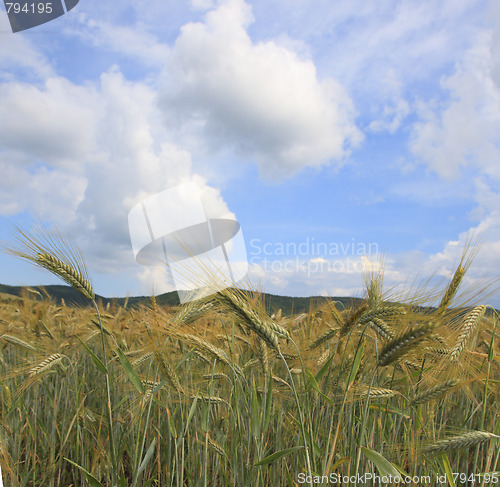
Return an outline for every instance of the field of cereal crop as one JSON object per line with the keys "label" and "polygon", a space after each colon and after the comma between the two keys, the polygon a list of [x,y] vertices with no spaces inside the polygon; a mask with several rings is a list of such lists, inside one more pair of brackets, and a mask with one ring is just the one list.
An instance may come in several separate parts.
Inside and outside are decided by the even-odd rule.
{"label": "field of cereal crop", "polygon": [[440,295],[440,306],[426,309],[425,293],[397,301],[384,295],[382,274],[367,277],[365,298],[348,310],[327,301],[298,316],[269,315],[260,297],[229,288],[209,298],[175,308],[158,306],[153,296],[148,306],[100,305],[94,301],[94,290],[79,261],[66,259],[63,253],[40,252],[38,247],[32,259],[79,290],[88,299],[89,307],[68,307],[37,291],[26,291],[20,299],[2,295],[0,303],[0,459],[5,485],[42,486],[236,486],[353,485],[354,477],[366,476],[364,485],[385,485],[377,476],[402,480],[416,485],[459,485],[490,485],[496,483],[499,455],[499,408],[500,352],[497,338],[498,313],[484,303],[460,307],[453,301],[467,268],[467,254]]}

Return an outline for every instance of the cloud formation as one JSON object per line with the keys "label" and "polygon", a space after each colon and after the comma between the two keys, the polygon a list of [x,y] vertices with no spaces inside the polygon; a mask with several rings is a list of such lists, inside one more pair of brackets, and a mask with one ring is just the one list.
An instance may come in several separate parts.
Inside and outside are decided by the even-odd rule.
{"label": "cloud formation", "polygon": [[475,47],[468,50],[451,75],[442,80],[442,86],[449,96],[446,102],[434,100],[419,104],[420,120],[415,124],[410,142],[410,148],[416,158],[442,178],[460,186],[464,180],[471,180],[473,192],[469,195],[478,205],[470,215],[477,223],[448,244],[443,250],[430,258],[430,263],[449,262],[458,245],[463,247],[473,236],[482,235],[483,245],[471,269],[469,278],[478,280],[491,274],[491,270],[500,268],[500,196],[500,95],[500,73],[498,60],[500,56],[500,7],[493,8],[493,16],[496,20],[494,29],[482,33]]}
{"label": "cloud formation", "polygon": [[443,81],[443,88],[449,93],[449,101],[442,107],[439,102],[420,104],[420,113],[421,121],[415,125],[411,146],[412,152],[442,177],[449,179],[457,178],[461,169],[473,167],[495,178],[500,178],[500,168],[498,164],[500,149],[500,81],[494,70],[494,61],[500,54],[500,50],[494,45],[482,45],[467,52],[464,61],[458,65],[454,74]]}
{"label": "cloud formation", "polygon": [[36,218],[57,224],[62,230],[70,232],[78,242],[89,261],[90,266],[104,273],[135,272],[147,279],[148,273],[134,262],[128,231],[127,214],[131,207],[142,199],[175,184],[194,179],[204,188],[209,212],[230,214],[218,190],[209,187],[201,177],[193,172],[190,153],[170,141],[156,104],[155,91],[145,83],[127,81],[117,67],[101,75],[99,82],[77,85],[62,77],[49,77],[39,85],[9,82],[1,85],[0,113],[10,113],[9,118],[0,117],[0,168],[4,175],[0,183],[0,211],[5,215],[15,215],[27,210]]}
{"label": "cloud formation", "polygon": [[362,136],[354,124],[354,111],[350,98],[341,85],[332,78],[319,79],[313,61],[299,57],[295,52],[282,46],[271,40],[254,43],[246,30],[253,19],[250,6],[241,0],[223,0],[217,8],[207,13],[204,22],[189,23],[184,26],[171,51],[160,90],[160,102],[167,119],[173,124],[181,122],[196,130],[213,149],[232,147],[245,159],[257,160],[262,174],[273,179],[293,175],[304,167],[325,165],[334,160],[338,163],[348,153],[349,147],[360,142]]}

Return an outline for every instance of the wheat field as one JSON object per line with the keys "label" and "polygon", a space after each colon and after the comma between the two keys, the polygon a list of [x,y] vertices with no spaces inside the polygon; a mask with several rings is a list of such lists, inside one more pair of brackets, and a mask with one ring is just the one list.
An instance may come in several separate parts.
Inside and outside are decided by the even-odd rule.
{"label": "wheat field", "polygon": [[[260,294],[227,289],[211,297],[176,308],[159,307],[153,296],[149,306],[100,305],[78,254],[67,257],[68,246],[41,245],[39,240],[29,240],[31,245],[15,252],[62,278],[89,299],[89,307],[68,307],[35,290],[27,290],[22,297],[0,297],[0,463],[6,486],[252,486],[352,485],[495,485],[500,455],[499,387],[500,353],[497,339],[498,313],[486,304],[461,305],[454,301],[469,263],[463,258],[449,283],[441,291],[395,299],[384,294],[382,274],[367,277],[365,298],[347,310],[331,301],[310,308],[309,312],[298,315],[270,314]],[[432,308],[424,305],[437,296],[439,304]],[[354,481],[366,475],[364,484]]]}

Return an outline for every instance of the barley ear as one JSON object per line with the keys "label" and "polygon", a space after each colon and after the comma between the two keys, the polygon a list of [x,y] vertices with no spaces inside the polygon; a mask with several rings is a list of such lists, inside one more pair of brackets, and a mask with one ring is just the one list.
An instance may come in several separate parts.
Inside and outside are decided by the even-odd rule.
{"label": "barley ear", "polygon": [[57,364],[61,362],[66,357],[58,353],[54,353],[38,364],[30,369],[27,375],[31,378],[38,376],[49,370]]}
{"label": "barley ear", "polygon": [[500,438],[500,436],[488,432],[478,431],[472,431],[462,435],[439,440],[424,447],[422,452],[428,455],[461,449],[475,447],[491,440]]}
{"label": "barley ear", "polygon": [[249,329],[259,336],[270,349],[279,350],[278,336],[289,338],[288,332],[282,327],[275,323],[268,317],[263,317],[253,309],[247,299],[242,296],[242,293],[234,290],[226,289],[217,294],[218,299],[228,310],[232,312],[242,325]]}
{"label": "barley ear", "polygon": [[36,263],[40,266],[48,270],[54,274],[62,278],[65,282],[78,291],[84,296],[90,300],[95,300],[95,295],[94,291],[88,280],[74,268],[55,257],[46,253],[38,253],[36,259]]}
{"label": "barley ear", "polygon": [[436,312],[437,316],[439,317],[443,316],[449,307],[457,293],[460,286],[466,273],[479,249],[479,238],[474,244],[471,239],[466,244],[459,264],[454,274],[447,287]]}
{"label": "barley ear", "polygon": [[309,350],[313,350],[317,348],[321,345],[337,335],[338,329],[336,329],[330,328],[320,335],[312,342],[309,344],[308,348]]}
{"label": "barley ear", "polygon": [[27,260],[33,264],[43,268],[56,275],[87,298],[93,301],[96,297],[89,279],[83,258],[77,246],[71,241],[65,240],[59,232],[55,231],[51,232],[41,226],[35,226],[32,232],[28,233],[17,227],[14,230],[14,240],[16,245],[12,247],[7,247],[3,250],[12,255]]}
{"label": "barley ear", "polygon": [[465,348],[467,342],[471,336],[477,324],[481,319],[484,315],[487,307],[488,306],[482,305],[476,307],[469,313],[468,313],[463,321],[461,331],[456,343],[450,352],[449,357],[451,361],[456,361]]}
{"label": "barley ear", "polygon": [[434,327],[429,324],[412,327],[406,332],[390,341],[385,345],[380,354],[378,362],[378,366],[387,366],[408,353],[418,345],[422,341],[427,338],[432,334]]}
{"label": "barley ear", "polygon": [[414,396],[410,403],[411,406],[417,406],[415,405],[426,403],[439,398],[448,393],[455,388],[460,385],[460,381],[453,378],[446,381],[418,394]]}

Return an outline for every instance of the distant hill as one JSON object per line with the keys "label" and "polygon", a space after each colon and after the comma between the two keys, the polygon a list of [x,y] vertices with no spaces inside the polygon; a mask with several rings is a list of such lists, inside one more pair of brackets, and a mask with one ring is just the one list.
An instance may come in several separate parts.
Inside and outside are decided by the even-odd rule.
{"label": "distant hill", "polygon": [[[291,297],[262,293],[266,309],[269,314],[275,313],[281,309],[283,315],[307,313],[311,307],[315,307],[327,301],[335,301],[338,309],[346,309],[359,303],[362,298],[350,297],[325,297],[321,296],[303,297]],[[84,307],[90,305],[89,301],[73,288],[65,285],[29,286],[13,286],[0,284],[0,300],[17,299],[25,293],[32,294],[29,289],[38,291],[44,297],[47,293],[58,305],[64,300],[65,305]],[[141,305],[150,306],[151,302],[150,296],[142,296],[114,298],[107,298],[96,294],[96,302],[102,302],[104,307],[109,303],[123,306],[128,298],[127,307],[137,307]],[[156,296],[157,305],[174,307],[180,304],[177,292],[173,291]],[[435,308],[427,306],[418,307],[421,311],[432,312]],[[492,310],[488,309],[486,314],[491,316]],[[469,308],[461,308],[465,313]],[[496,312],[500,314],[498,308]]]}
{"label": "distant hill", "polygon": [[[328,300],[342,303],[339,307],[348,307],[360,301],[360,298],[340,297],[323,297],[319,296],[309,297],[289,297],[263,293],[263,297],[266,308],[269,313],[274,313],[281,309],[284,315],[296,314],[308,312],[312,303],[313,306],[323,303]],[[15,296],[20,296],[24,293],[29,293],[28,289],[32,289],[37,291],[44,295],[44,291],[57,303],[61,303],[63,299],[65,304],[71,306],[88,306],[90,302],[77,291],[70,286],[62,285],[32,286],[28,287],[24,286],[12,286],[0,284],[0,299],[2,299],[2,295]],[[180,304],[177,292],[173,291],[156,296],[157,303],[161,306],[176,306]],[[134,307],[143,304],[148,306],[151,302],[149,296],[136,296],[128,298],[128,306]],[[101,301],[104,306],[111,302],[122,306],[127,298],[107,298],[102,296],[96,295],[96,301]]]}

